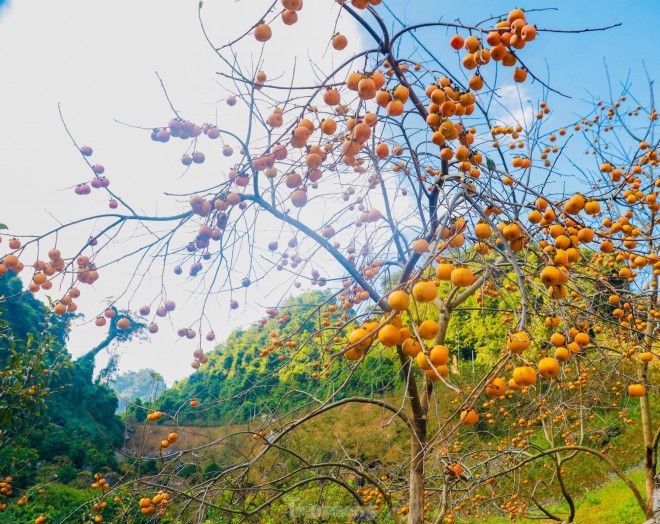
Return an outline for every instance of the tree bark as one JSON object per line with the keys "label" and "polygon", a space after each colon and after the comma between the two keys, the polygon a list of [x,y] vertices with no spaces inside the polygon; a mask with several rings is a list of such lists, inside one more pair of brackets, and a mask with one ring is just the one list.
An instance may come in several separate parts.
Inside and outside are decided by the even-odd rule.
{"label": "tree bark", "polygon": [[424,446],[426,438],[427,418],[412,367],[412,360],[402,351],[401,346],[397,346],[397,352],[400,360],[402,373],[406,381],[406,390],[412,413],[411,444],[410,481],[408,524],[423,524],[424,520],[423,514],[424,500]]}
{"label": "tree bark", "polygon": [[[659,496],[656,489],[658,481],[656,480],[657,466],[657,450],[653,443],[654,438],[652,426],[648,396],[648,392],[644,396],[640,397],[640,406],[644,444],[644,461],[646,493],[648,513],[655,511],[655,504],[654,499]],[[638,381],[642,384],[648,384],[648,363],[639,361],[637,368]]]}
{"label": "tree bark", "polygon": [[660,474],[655,476],[654,483],[654,489],[652,497],[649,506],[651,510],[650,518],[647,522],[647,524],[660,524]]}
{"label": "tree bark", "polygon": [[[424,494],[425,488],[424,473],[426,446],[429,399],[433,389],[433,383],[424,378],[421,398],[417,402],[412,396],[419,390],[408,388],[413,414],[413,426],[414,430],[411,434],[411,455],[409,501],[408,524],[424,524],[424,509],[425,503]],[[450,318],[450,312],[442,300],[436,299],[435,304],[439,312],[439,332],[435,339],[434,344],[443,344],[444,342]]]}
{"label": "tree bark", "polygon": [[413,425],[415,430],[411,437],[411,455],[410,478],[409,510],[408,517],[408,524],[424,524],[424,494],[425,488],[424,475],[426,429],[426,418],[414,420]]}
{"label": "tree bark", "polygon": [[[660,495],[658,491],[657,468],[657,446],[654,435],[651,418],[648,390],[645,395],[640,398],[640,406],[644,444],[644,461],[646,492],[647,515],[655,521],[655,512],[659,509],[656,500]],[[658,276],[654,274],[654,285],[648,310],[644,341],[645,351],[650,351],[653,344],[653,335],[655,327],[655,318],[652,313],[656,308],[658,297],[657,292]],[[648,381],[648,363],[639,360],[637,366],[637,376],[640,383],[646,385]]]}

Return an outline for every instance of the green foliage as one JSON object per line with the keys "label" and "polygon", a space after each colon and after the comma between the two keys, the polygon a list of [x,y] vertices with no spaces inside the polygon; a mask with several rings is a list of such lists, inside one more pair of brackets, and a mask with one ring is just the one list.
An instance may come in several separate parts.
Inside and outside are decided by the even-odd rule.
{"label": "green foliage", "polygon": [[192,479],[195,482],[199,482],[201,479],[200,475],[201,471],[199,467],[195,464],[186,464],[180,469],[179,474],[180,477],[188,479]]}
{"label": "green foliage", "polygon": [[57,477],[58,481],[64,484],[67,484],[76,479],[78,475],[78,471],[74,468],[70,466],[65,466],[57,472]]}
{"label": "green foliage", "polygon": [[[313,379],[314,363],[327,361],[329,338],[317,339],[320,315],[330,293],[314,292],[289,299],[281,308],[291,316],[287,323],[280,324],[281,317],[267,321],[264,326],[235,331],[209,358],[209,362],[197,372],[160,395],[150,406],[172,413],[182,406],[180,424],[213,425],[245,422],[302,405],[312,395],[322,400],[333,393],[332,384],[347,381],[347,386],[336,399],[351,395],[400,397],[402,390],[398,358],[393,350],[374,347],[356,373],[349,377],[347,364],[342,358],[329,380]],[[0,464],[8,463],[8,472],[19,471],[14,484],[18,493],[33,492],[38,480],[51,479],[56,471],[59,485],[47,487],[46,496],[32,497],[20,517],[33,519],[42,514],[55,521],[75,511],[89,494],[73,487],[83,486],[84,468],[95,471],[118,468],[112,446],[122,447],[124,428],[116,414],[117,398],[111,389],[93,380],[95,355],[112,337],[75,362],[61,348],[62,373],[49,376],[49,396],[44,398],[41,417],[35,417],[25,442],[18,443],[9,437],[0,448]],[[501,310],[511,308],[504,297],[485,294],[482,303],[474,295],[453,312],[445,341],[456,361],[451,362],[453,383],[464,389],[484,374],[500,353],[510,325],[503,324]],[[407,449],[407,433],[396,423],[387,430],[389,458],[383,462],[381,416],[376,409],[358,413],[354,410],[332,412],[312,421],[297,433],[295,452],[329,461],[335,459],[334,441],[323,440],[330,427],[339,432],[342,445],[351,453],[373,461],[386,471],[398,461],[392,455]],[[313,512],[320,494],[313,489],[304,489],[290,494],[278,501],[260,522],[279,522],[283,514],[299,522],[334,521]],[[117,384],[127,398],[140,393],[148,400],[161,381],[149,369],[118,377]],[[569,469],[566,476],[576,491],[576,501],[596,477],[601,481],[604,475],[597,462],[582,461],[579,473]],[[208,463],[182,464],[176,474],[192,482],[210,481],[223,470],[214,460]],[[347,515],[357,511],[356,503],[342,490],[324,489],[325,508],[340,508]],[[259,354],[272,343],[270,331],[275,331],[281,340],[307,341],[298,347],[279,347],[265,359]],[[159,471],[159,461],[147,460],[127,467],[135,474],[150,475]],[[129,405],[128,416],[142,423],[146,417],[145,404],[138,395]],[[608,513],[607,518],[619,518],[619,522],[633,522],[637,509],[633,506]],[[591,492],[578,505],[579,509],[597,506],[604,497],[598,492]],[[28,344],[15,342],[18,357],[39,347],[28,332]],[[491,426],[483,418],[477,427],[497,437],[503,430],[499,423]],[[420,316],[437,320],[437,309],[421,305]],[[21,521],[14,509],[0,516],[0,523]],[[339,429],[346,418],[354,421],[358,416],[363,427]],[[54,324],[52,342],[66,338]],[[450,402],[438,388],[440,405]],[[43,503],[54,493],[60,494],[56,502]],[[188,404],[193,397],[201,404],[195,409]],[[632,450],[633,431],[616,438],[631,439]],[[343,341],[333,346],[332,352],[341,347]],[[6,324],[13,328],[12,319],[7,317]],[[402,314],[404,325],[411,320]]]}
{"label": "green foliage", "polygon": [[37,452],[33,449],[27,446],[20,446],[9,438],[0,448],[0,465],[2,466],[1,477],[12,476],[14,480],[13,486],[18,489],[24,489],[29,487],[34,483],[37,473],[37,463],[39,458]]}
{"label": "green foliage", "polygon": [[44,493],[38,495],[36,487],[27,491],[28,503],[23,506],[19,506],[14,503],[9,505],[5,511],[0,513],[0,524],[34,523],[35,519],[42,515],[47,517],[47,522],[62,522],[68,517],[74,522],[83,522],[83,505],[88,502],[89,498],[88,490],[83,490],[57,483],[43,485]]}
{"label": "green foliage", "polygon": [[0,427],[3,432],[3,441],[0,447],[0,475],[13,476],[17,490],[29,488],[36,479],[38,461],[44,468],[47,463],[61,464],[63,459],[71,464],[71,469],[89,466],[96,469],[117,467],[113,447],[123,445],[123,424],[116,415],[117,399],[113,391],[93,381],[94,365],[93,359],[82,358],[74,363],[65,348],[68,327],[67,318],[51,316],[49,309],[28,293],[23,296],[21,282],[15,274],[9,273],[0,279],[0,289],[2,317],[0,321],[0,383],[2,387],[0,398]]}
{"label": "green foliage", "polygon": [[116,463],[112,446],[119,447],[123,444],[124,427],[119,417],[115,415],[117,408],[117,398],[113,391],[106,386],[93,382],[93,362],[88,359],[80,359],[74,363],[67,387],[63,387],[60,393],[52,397],[48,404],[47,412],[49,424],[40,425],[33,433],[30,442],[38,450],[41,459],[50,460],[59,455],[69,456],[76,467],[90,466],[101,467],[114,467]]}
{"label": "green foliage", "polygon": [[[64,346],[66,338],[66,329],[67,319],[59,317],[48,317],[47,308],[30,293],[23,293],[23,284],[14,272],[9,272],[0,279],[0,297],[3,316],[10,324],[12,333],[16,340],[27,341],[31,333],[34,337],[43,331],[47,319],[49,324],[57,327],[58,329],[51,330],[51,334],[57,337],[56,339],[60,346]],[[0,348],[6,348],[9,341],[0,336]]]}
{"label": "green foliage", "polygon": [[[279,409],[285,409],[300,405],[309,398],[308,393],[323,398],[333,392],[330,382],[312,379],[313,363],[324,361],[326,345],[316,342],[314,335],[318,329],[318,308],[330,298],[330,293],[316,291],[289,298],[281,309],[290,315],[290,320],[283,325],[279,323],[283,316],[268,321],[263,328],[257,326],[235,331],[209,357],[209,362],[192,375],[166,390],[158,399],[159,410],[173,412],[196,397],[204,407],[203,416],[196,415],[200,410],[184,408],[179,419],[182,424],[214,425],[230,422],[241,423],[257,415],[265,415]],[[360,371],[349,379],[347,386],[337,398],[357,394],[364,395],[390,389],[400,382],[398,358],[393,350],[386,356],[377,351],[368,355]],[[289,336],[294,340],[309,341],[295,348],[282,347],[266,358],[260,358],[260,352],[271,344],[270,332],[274,330],[283,341]],[[340,371],[340,379],[347,378],[348,367],[343,366]],[[283,361],[277,361],[278,354],[285,357]]]}
{"label": "green foliage", "polygon": [[133,404],[130,405],[129,411],[129,415],[135,419],[138,423],[142,423],[146,420],[148,412],[145,408],[141,407],[144,405],[140,398],[136,398]]}
{"label": "green foliage", "polygon": [[[299,523],[341,523],[348,522],[373,521],[373,516],[360,516],[362,513],[354,498],[343,488],[334,484],[319,488],[310,484],[303,488],[292,491],[273,504],[269,511],[264,513],[261,523],[266,524],[273,524],[284,521]],[[380,518],[379,523],[384,521]]]}
{"label": "green foliage", "polygon": [[214,478],[223,470],[216,462],[210,462],[204,470],[204,480],[206,481]]}
{"label": "green foliage", "polygon": [[[313,363],[324,361],[324,346],[316,341],[314,335],[318,329],[319,305],[326,303],[331,295],[327,292],[315,291],[287,299],[281,310],[292,318],[283,326],[279,323],[282,316],[268,321],[264,327],[254,326],[244,330],[236,330],[209,357],[209,362],[188,378],[178,382],[159,397],[157,403],[161,411],[172,412],[183,406],[179,420],[181,424],[198,425],[215,425],[225,423],[242,423],[255,416],[292,408],[308,400],[307,392],[324,399],[334,392],[332,382],[341,383],[348,378],[346,387],[336,398],[353,395],[372,395],[394,390],[402,384],[399,361],[395,351],[378,349],[369,353],[357,373],[349,377],[344,366],[331,380],[314,380],[311,376],[314,371]],[[502,297],[484,296],[485,308],[480,308],[474,295],[452,314],[447,334],[446,344],[457,358],[456,365],[463,361],[473,360],[482,366],[492,363],[501,350],[507,331],[501,321]],[[279,338],[285,341],[290,334],[293,340],[306,342],[295,349],[284,347],[265,358],[260,357],[260,352],[271,344],[270,331],[276,331]],[[431,305],[425,305],[420,312],[425,318],[437,320],[439,311]],[[185,405],[195,397],[204,409],[191,409]],[[281,362],[276,359],[278,354],[286,357]],[[409,322],[408,316],[403,314],[404,324]],[[449,287],[449,283],[442,283],[443,288]]]}
{"label": "green foliage", "polygon": [[[0,426],[7,437],[14,437],[25,431],[34,421],[44,414],[47,397],[61,389],[61,375],[65,375],[70,363],[66,361],[66,355],[63,345],[62,326],[49,314],[45,308],[31,297],[27,298],[25,304],[20,303],[19,296],[14,295],[0,300],[0,351],[0,384],[2,388],[0,398]],[[14,275],[0,280],[0,296],[7,297],[20,282]],[[31,329],[25,323],[27,319],[36,322]],[[25,315],[16,321],[13,315]],[[30,309],[30,305],[39,308],[35,310]]]}
{"label": "green foliage", "polygon": [[[618,477],[614,477],[602,485],[593,488],[583,496],[575,498],[576,513],[575,522],[582,524],[601,524],[605,523],[628,524],[637,524],[646,520],[635,499],[631,496],[629,487]],[[630,478],[641,491],[644,486],[644,474],[642,468],[638,468],[630,474]],[[506,524],[511,522],[510,518],[503,516],[499,517],[495,516],[481,521],[487,524]],[[463,524],[474,522],[473,518],[460,516],[456,523]],[[547,508],[565,515],[565,507],[554,507],[550,504]],[[525,523],[539,523],[536,519],[521,519],[516,522]],[[543,524],[553,522],[549,520],[540,520]]]}

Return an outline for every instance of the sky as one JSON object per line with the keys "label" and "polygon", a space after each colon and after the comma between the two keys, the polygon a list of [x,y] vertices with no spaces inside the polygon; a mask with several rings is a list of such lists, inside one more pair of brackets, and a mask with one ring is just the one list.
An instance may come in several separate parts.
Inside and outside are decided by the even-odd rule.
{"label": "sky", "polygon": [[[181,178],[181,146],[152,144],[147,133],[117,122],[144,127],[163,125],[173,116],[155,73],[159,73],[176,108],[194,122],[217,121],[241,125],[223,102],[228,93],[217,82],[218,60],[200,31],[196,0],[154,0],[102,2],[98,0],[33,1],[0,0],[0,116],[0,175],[4,183],[0,198],[0,219],[16,234],[33,234],[78,217],[107,211],[107,198],[98,192],[84,198],[72,194],[74,185],[89,178],[88,169],[65,132],[58,113],[59,104],[68,128],[78,142],[94,147],[93,161],[104,164],[113,189],[144,211],[163,213],[180,211],[180,203],[164,198],[162,193],[189,190],[222,167],[209,153],[204,167]],[[573,97],[565,100],[553,95],[549,100],[556,122],[569,122],[590,109],[585,101],[591,95],[608,96],[604,60],[615,85],[627,77],[635,93],[648,97],[644,66],[652,77],[660,68],[660,40],[655,36],[660,20],[660,3],[637,0],[615,2],[598,0],[541,2],[532,0],[521,6],[528,10],[551,6],[557,10],[534,13],[533,21],[541,28],[577,29],[608,26],[622,21],[622,26],[608,31],[583,34],[543,34],[525,51],[526,62],[540,72],[550,71],[549,84]],[[290,74],[294,58],[299,76],[311,76],[308,57],[330,61],[336,60],[326,47],[333,28],[318,23],[337,11],[333,1],[306,0],[299,23],[288,32],[277,26],[264,58],[274,74]],[[180,307],[169,324],[148,341],[135,341],[120,347],[120,370],[151,368],[162,374],[168,384],[189,374],[194,343],[178,340],[172,331],[194,322],[193,308]],[[388,7],[409,23],[438,19],[470,23],[512,9],[513,2],[470,2],[447,0],[384,1],[378,9]],[[118,264],[103,273],[93,289],[85,286],[78,306],[85,315],[73,328],[69,348],[75,357],[95,346],[106,334],[91,324],[105,298],[117,297],[118,283],[130,277],[135,267]],[[252,286],[235,313],[228,310],[225,298],[211,306],[212,327],[220,341],[236,327],[245,327],[264,315],[261,297],[289,292],[273,281]],[[232,2],[230,17],[219,0],[206,0],[204,14],[210,35],[221,42],[254,23],[256,5],[267,4],[256,0]],[[416,35],[450,65],[458,61],[446,43],[453,32],[419,30]],[[348,55],[370,39],[347,17],[337,28],[349,37]],[[146,280],[128,305],[135,309],[158,290],[159,281]],[[190,288],[176,284],[167,291],[180,304],[185,304]],[[533,84],[522,89],[522,97],[538,98],[539,92]]]}

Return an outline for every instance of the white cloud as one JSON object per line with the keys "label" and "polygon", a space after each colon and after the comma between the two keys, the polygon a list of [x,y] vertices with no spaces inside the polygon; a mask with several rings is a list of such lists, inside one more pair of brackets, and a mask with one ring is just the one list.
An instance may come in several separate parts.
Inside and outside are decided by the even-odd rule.
{"label": "white cloud", "polygon": [[532,95],[528,87],[523,84],[507,83],[497,88],[492,107],[492,111],[491,115],[499,125],[513,125],[520,124],[525,130],[534,124],[536,112]]}

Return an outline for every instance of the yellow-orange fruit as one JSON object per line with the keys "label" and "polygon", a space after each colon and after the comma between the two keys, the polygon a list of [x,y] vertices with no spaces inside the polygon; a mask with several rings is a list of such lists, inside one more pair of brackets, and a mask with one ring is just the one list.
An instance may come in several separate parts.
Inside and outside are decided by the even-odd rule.
{"label": "yellow-orange fruit", "polygon": [[467,268],[457,268],[452,271],[451,276],[451,281],[454,286],[459,287],[466,287],[472,285],[474,281],[474,276],[471,270]]}
{"label": "yellow-orange fruit", "polygon": [[433,282],[422,281],[417,283],[413,287],[412,292],[413,296],[417,302],[423,303],[427,303],[433,301],[437,296],[437,288]]}
{"label": "yellow-orange fruit", "polygon": [[425,340],[431,340],[435,338],[439,331],[439,326],[437,322],[430,320],[424,320],[418,327],[418,331],[421,338]]}
{"label": "yellow-orange fruit", "polygon": [[460,415],[461,423],[465,425],[472,425],[478,422],[479,418],[478,414],[473,408],[468,411],[462,411]]}
{"label": "yellow-orange fruit", "polygon": [[646,395],[646,389],[644,385],[640,384],[631,384],[628,388],[628,392],[630,397],[632,397],[637,398]]}
{"label": "yellow-orange fruit", "polygon": [[530,339],[528,334],[524,332],[517,332],[509,336],[507,343],[507,347],[509,351],[516,354],[520,354],[530,346]]}
{"label": "yellow-orange fruit", "polygon": [[526,386],[530,385],[535,384],[537,380],[537,376],[536,372],[533,367],[527,366],[521,366],[514,369],[513,378],[516,383],[521,386]]}
{"label": "yellow-orange fruit", "polygon": [[547,357],[540,360],[538,364],[538,370],[540,375],[544,378],[551,378],[556,376],[559,374],[560,368],[558,363],[556,359],[551,357]]}
{"label": "yellow-orange fruit", "polygon": [[444,281],[451,281],[451,275],[455,268],[452,264],[448,263],[441,263],[436,268],[436,275],[439,280]]}
{"label": "yellow-orange fruit", "polygon": [[390,306],[393,310],[398,311],[403,311],[407,310],[410,304],[410,298],[409,294],[402,290],[396,290],[389,295],[388,300]]}
{"label": "yellow-orange fruit", "polygon": [[449,357],[449,353],[448,349],[443,345],[437,345],[432,348],[430,355],[430,360],[436,367],[445,365],[448,361]]}
{"label": "yellow-orange fruit", "polygon": [[494,397],[504,395],[507,389],[507,385],[506,381],[502,378],[494,378],[486,387],[486,392],[488,396]]}

